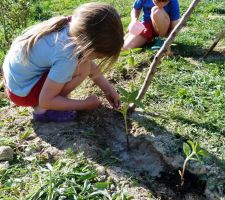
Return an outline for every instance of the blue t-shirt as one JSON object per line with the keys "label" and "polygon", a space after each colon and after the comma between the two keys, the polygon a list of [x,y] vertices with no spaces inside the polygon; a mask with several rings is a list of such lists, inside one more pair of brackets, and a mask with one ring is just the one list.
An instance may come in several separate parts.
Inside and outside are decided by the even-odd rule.
{"label": "blue t-shirt", "polygon": [[69,45],[71,41],[69,35],[69,29],[67,25],[63,29],[58,32],[53,32],[40,38],[30,51],[28,59],[28,62],[24,65],[22,61],[22,42],[16,43],[12,45],[4,61],[3,66],[3,71],[6,85],[11,92],[18,96],[22,97],[27,96],[33,87],[38,81],[45,72],[49,71],[48,78],[56,82],[61,83],[65,83],[71,80],[76,68],[77,64],[77,58],[72,57],[75,46]]}
{"label": "blue t-shirt", "polygon": [[[143,9],[143,12],[142,21],[150,21],[151,19],[151,8],[155,6],[152,0],[135,0],[133,6],[134,9],[139,10]],[[169,16],[171,21],[174,21],[179,19],[180,17],[180,13],[179,4],[178,0],[170,0],[168,4],[164,7],[165,11],[167,12]]]}

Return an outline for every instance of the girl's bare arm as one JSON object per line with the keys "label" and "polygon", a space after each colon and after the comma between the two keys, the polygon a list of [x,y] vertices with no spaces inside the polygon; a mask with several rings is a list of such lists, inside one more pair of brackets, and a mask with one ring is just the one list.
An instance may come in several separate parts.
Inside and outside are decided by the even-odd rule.
{"label": "girl's bare arm", "polygon": [[105,94],[107,99],[112,107],[117,108],[120,106],[120,100],[119,95],[114,88],[110,83],[101,73],[96,64],[93,63],[92,65],[90,77],[94,82]]}
{"label": "girl's bare arm", "polygon": [[137,21],[140,15],[141,11],[142,10],[138,10],[133,8],[131,12],[131,21]]}
{"label": "girl's bare arm", "polygon": [[78,100],[70,99],[66,97],[62,96],[59,95],[62,90],[65,84],[61,84],[54,81],[48,78],[47,78],[41,91],[39,98],[39,107],[46,109],[59,110],[89,110],[97,108],[100,103],[100,102],[97,97],[93,95],[89,97],[84,100]]}

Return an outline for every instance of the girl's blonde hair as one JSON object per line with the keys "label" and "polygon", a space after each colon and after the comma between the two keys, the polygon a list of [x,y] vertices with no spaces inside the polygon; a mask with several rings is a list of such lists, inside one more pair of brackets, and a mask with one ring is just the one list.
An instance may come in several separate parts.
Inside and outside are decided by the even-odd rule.
{"label": "girl's blonde hair", "polygon": [[[97,53],[104,57],[104,63],[106,62],[109,64],[106,66],[111,66],[117,59],[124,42],[123,38],[124,36],[122,24],[119,15],[115,9],[111,5],[104,3],[88,3],[82,5],[76,9],[72,17],[72,20],[69,27],[69,31],[71,39],[71,43],[69,45],[75,45],[74,56],[79,56],[82,60],[92,53]],[[40,38],[52,32],[56,32],[62,29],[66,25],[68,24],[68,17],[62,16],[54,17],[39,24],[33,26],[25,31],[23,35],[18,37],[15,42],[23,41],[24,60],[27,60],[31,49]]]}

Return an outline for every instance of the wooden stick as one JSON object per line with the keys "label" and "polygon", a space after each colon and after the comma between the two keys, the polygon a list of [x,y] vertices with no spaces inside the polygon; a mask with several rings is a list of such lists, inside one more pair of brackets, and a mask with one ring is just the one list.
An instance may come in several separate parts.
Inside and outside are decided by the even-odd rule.
{"label": "wooden stick", "polygon": [[203,57],[204,60],[208,55],[214,48],[222,38],[225,34],[225,27],[220,33],[217,38],[216,38],[214,42],[209,49],[205,54]]}
{"label": "wooden stick", "polygon": [[[186,22],[189,18],[192,12],[196,6],[201,0],[193,0],[189,7],[185,13],[182,17],[179,22],[172,31],[166,40],[163,45],[157,53],[154,58],[153,61],[150,66],[149,70],[142,86],[137,97],[138,100],[141,100],[144,96],[147,90],[154,75],[155,74],[157,65],[160,63],[160,60],[168,48],[172,43],[174,41],[175,37],[180,30],[185,24]],[[133,104],[131,105],[129,110],[132,111],[135,109],[135,105]]]}

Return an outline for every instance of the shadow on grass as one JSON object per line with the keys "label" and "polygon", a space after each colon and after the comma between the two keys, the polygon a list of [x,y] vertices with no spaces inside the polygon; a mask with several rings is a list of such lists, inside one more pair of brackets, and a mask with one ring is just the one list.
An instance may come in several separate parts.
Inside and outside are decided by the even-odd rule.
{"label": "shadow on grass", "polygon": [[177,121],[179,121],[186,124],[191,125],[198,128],[199,127],[203,128],[211,132],[216,132],[223,136],[225,136],[225,129],[222,129],[216,126],[209,122],[205,123],[199,123],[195,121],[189,120],[191,119],[184,118],[180,116],[172,116],[172,120],[173,119]]}
{"label": "shadow on grass", "polygon": [[218,8],[220,7],[212,9],[211,13],[212,12],[216,14],[221,14],[221,15],[225,14],[225,8]]}
{"label": "shadow on grass", "polygon": [[[167,192],[166,184],[162,183],[163,179],[156,179],[162,173],[168,173],[173,175],[177,168],[172,167],[169,163],[165,161],[163,153],[157,149],[155,145],[163,146],[165,148],[172,146],[173,152],[165,152],[168,156],[172,156],[176,154],[181,154],[182,150],[182,143],[187,139],[183,138],[178,139],[175,137],[176,133],[171,133],[154,121],[146,117],[146,114],[136,112],[132,117],[132,121],[137,121],[134,119],[138,119],[139,127],[131,127],[132,134],[129,137],[131,150],[128,152],[126,145],[126,138],[124,128],[123,120],[120,114],[107,108],[101,108],[96,111],[87,113],[81,113],[76,122],[64,123],[37,123],[33,122],[33,127],[37,135],[53,146],[61,150],[72,148],[74,152],[83,152],[86,157],[102,165],[105,165],[120,177],[133,177],[138,180],[139,185],[151,191],[154,195],[163,199],[169,199],[174,198],[179,199],[183,199],[184,195],[189,194],[194,194],[200,197],[203,197],[204,187],[200,189],[196,186],[189,186],[185,191],[181,192],[175,185],[171,186],[172,193]],[[144,133],[142,128],[145,128]],[[161,192],[165,190],[165,193]]]}
{"label": "shadow on grass", "polygon": [[[196,45],[189,45],[181,43],[176,43],[176,46],[174,47],[172,47],[172,49],[175,55],[178,55],[184,57],[192,57],[197,59],[201,59],[208,50],[209,49],[206,49]],[[210,63],[214,62],[217,63],[223,61],[224,63],[225,59],[225,53],[216,51],[215,50],[211,52],[206,59],[203,60],[206,62],[210,62]]]}

